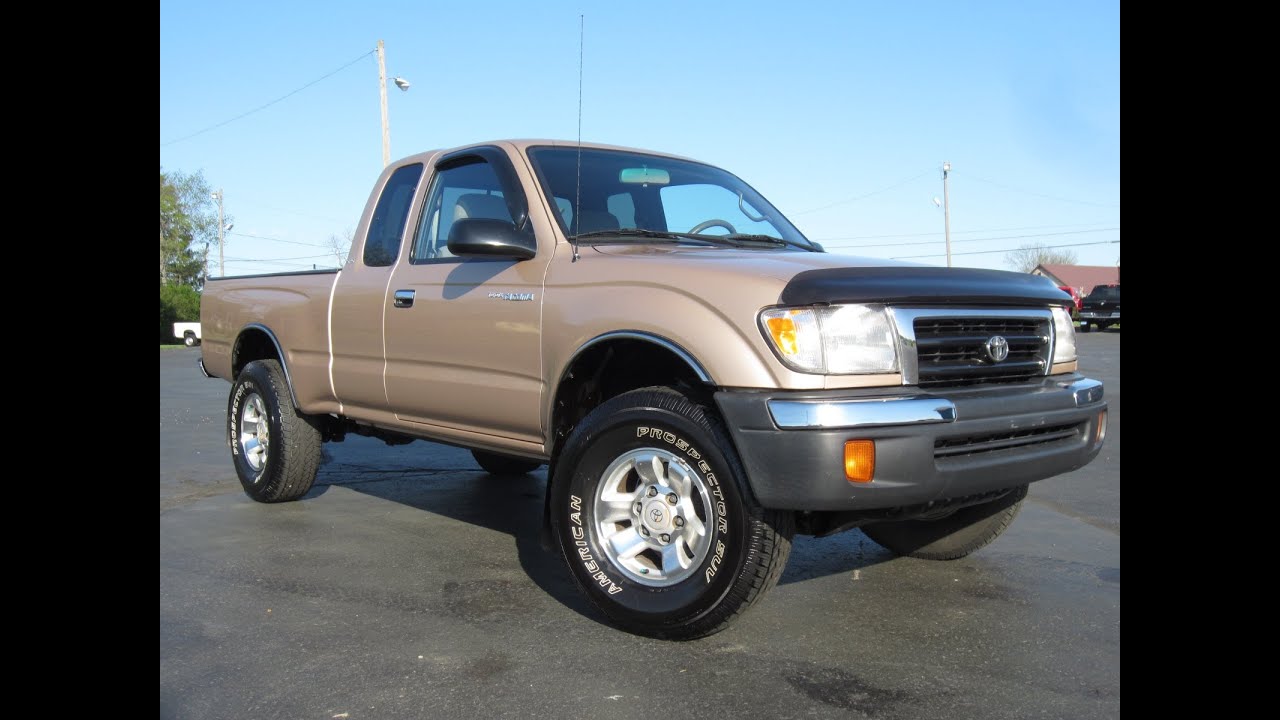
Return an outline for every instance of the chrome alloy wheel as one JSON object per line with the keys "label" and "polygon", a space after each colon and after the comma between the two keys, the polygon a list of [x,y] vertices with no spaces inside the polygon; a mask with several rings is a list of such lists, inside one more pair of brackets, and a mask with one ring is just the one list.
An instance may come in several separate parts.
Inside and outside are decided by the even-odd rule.
{"label": "chrome alloy wheel", "polygon": [[269,445],[269,427],[265,405],[260,395],[251,392],[245,399],[242,406],[239,426],[240,430],[239,442],[242,455],[255,472],[261,472],[267,461]]}
{"label": "chrome alloy wheel", "polygon": [[693,574],[705,558],[710,547],[711,503],[707,486],[695,468],[673,453],[657,448],[640,448],[621,455],[606,468],[594,500],[594,518],[604,552],[615,568],[637,583],[657,587],[667,587],[683,581]]}

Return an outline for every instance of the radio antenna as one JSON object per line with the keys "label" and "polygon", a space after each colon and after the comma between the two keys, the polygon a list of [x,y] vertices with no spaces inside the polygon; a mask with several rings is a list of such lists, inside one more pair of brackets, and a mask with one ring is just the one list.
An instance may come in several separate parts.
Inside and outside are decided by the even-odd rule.
{"label": "radio antenna", "polygon": [[577,237],[580,229],[581,197],[582,111],[584,24],[584,15],[580,13],[580,46],[579,69],[578,125],[577,148],[576,193],[575,204],[573,212],[574,230],[572,242],[573,250],[572,261],[576,262],[579,258],[579,251]]}

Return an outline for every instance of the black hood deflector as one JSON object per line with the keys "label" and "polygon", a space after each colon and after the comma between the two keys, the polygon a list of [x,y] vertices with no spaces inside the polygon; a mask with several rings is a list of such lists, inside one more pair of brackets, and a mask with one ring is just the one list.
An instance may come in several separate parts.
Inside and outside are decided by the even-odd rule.
{"label": "black hood deflector", "polygon": [[1046,277],[998,270],[916,266],[834,268],[805,271],[798,274],[784,287],[779,299],[780,305],[806,305],[818,303],[872,303],[950,305],[1066,305],[1071,299]]}

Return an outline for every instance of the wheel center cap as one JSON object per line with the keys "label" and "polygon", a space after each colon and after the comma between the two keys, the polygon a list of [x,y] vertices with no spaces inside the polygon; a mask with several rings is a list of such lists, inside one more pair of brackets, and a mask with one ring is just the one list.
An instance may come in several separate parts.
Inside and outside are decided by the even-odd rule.
{"label": "wheel center cap", "polygon": [[669,529],[671,521],[670,513],[666,505],[665,501],[657,500],[648,504],[644,509],[642,516],[644,524],[651,529],[657,531],[664,531]]}

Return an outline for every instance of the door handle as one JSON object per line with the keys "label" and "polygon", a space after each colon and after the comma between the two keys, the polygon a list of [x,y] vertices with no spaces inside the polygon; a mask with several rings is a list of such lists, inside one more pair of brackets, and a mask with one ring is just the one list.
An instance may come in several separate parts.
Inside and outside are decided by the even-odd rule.
{"label": "door handle", "polygon": [[412,290],[406,290],[402,289],[394,291],[394,307],[401,308],[407,308],[412,307],[415,299],[416,291]]}

